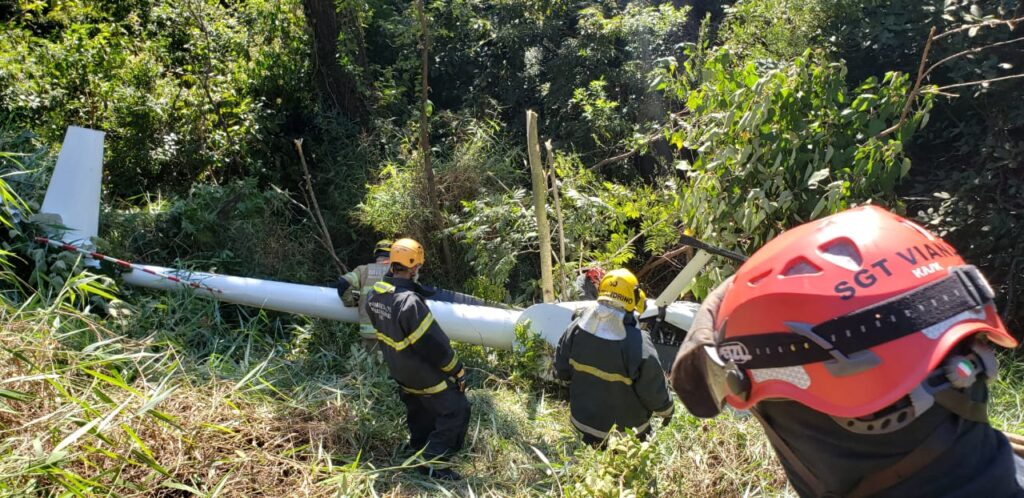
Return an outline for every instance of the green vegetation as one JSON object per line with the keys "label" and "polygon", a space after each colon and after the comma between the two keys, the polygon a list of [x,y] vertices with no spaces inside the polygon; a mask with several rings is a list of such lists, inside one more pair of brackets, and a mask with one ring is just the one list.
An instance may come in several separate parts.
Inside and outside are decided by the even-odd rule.
{"label": "green vegetation", "polygon": [[[405,470],[393,452],[405,437],[400,403],[381,363],[359,350],[354,327],[224,305],[180,295],[117,288],[115,268],[87,269],[77,254],[49,252],[29,240],[41,229],[35,219],[66,126],[94,127],[107,132],[99,249],[127,259],[321,285],[338,277],[313,213],[314,195],[341,261],[360,264],[377,238],[409,235],[422,239],[430,251],[426,280],[494,300],[523,305],[538,300],[538,241],[525,158],[524,110],[537,109],[560,194],[565,253],[556,255],[556,292],[567,291],[578,267],[595,263],[633,268],[654,297],[683,261],[677,235],[684,230],[713,244],[749,253],[787,227],[861,203],[880,203],[915,218],[945,237],[992,279],[1005,320],[1017,331],[1024,325],[1021,211],[1024,207],[1024,101],[1021,97],[1022,40],[1020,3],[1007,0],[739,0],[731,5],[695,1],[693,9],[666,2],[459,0],[426,2],[429,49],[428,151],[420,147],[420,28],[414,3],[391,0],[73,0],[53,2],[19,0],[0,4],[0,452],[0,496],[51,495],[251,496],[276,491],[288,495],[685,496],[773,495],[787,492],[784,476],[755,422],[736,413],[705,422],[683,410],[647,444],[625,438],[603,453],[581,445],[569,425],[565,397],[539,377],[544,344],[520,330],[522,350],[505,352],[464,345],[473,411],[467,454],[458,463],[468,481],[446,489]],[[992,421],[1003,430],[1024,432],[1024,370],[1011,352],[993,389]],[[696,298],[735,269],[718,257],[693,291]],[[437,217],[422,166],[428,153],[433,161]],[[294,140],[301,139],[313,181],[308,191]]]}
{"label": "green vegetation", "polygon": [[[382,363],[349,344],[336,344],[344,326],[321,323],[286,324],[263,315],[248,317],[240,310],[218,314],[213,303],[170,294],[131,305],[117,301],[107,321],[95,321],[57,302],[36,311],[5,310],[6,325],[0,335],[5,360],[0,367],[0,419],[6,436],[0,448],[0,494],[14,496],[60,490],[83,495],[189,492],[197,495],[249,496],[273,489],[289,490],[288,494],[325,496],[346,495],[445,493],[439,486],[405,470],[392,453],[404,439],[403,411]],[[565,401],[545,391],[529,391],[515,367],[503,372],[499,356],[478,356],[468,350],[473,417],[461,469],[473,477],[451,490],[460,494],[471,488],[478,496],[597,496],[706,495],[734,489],[780,489],[785,484],[778,467],[770,462],[765,441],[752,421],[730,418],[707,422],[680,416],[647,444],[624,438],[603,454],[581,444],[569,426]],[[736,446],[713,444],[714,435],[729,434]]]}

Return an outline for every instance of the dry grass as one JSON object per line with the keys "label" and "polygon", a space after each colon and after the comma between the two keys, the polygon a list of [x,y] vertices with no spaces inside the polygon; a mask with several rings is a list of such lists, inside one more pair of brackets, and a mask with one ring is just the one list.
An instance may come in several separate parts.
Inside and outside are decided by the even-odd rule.
{"label": "dry grass", "polygon": [[[758,496],[792,493],[756,421],[733,413],[708,421],[691,417],[678,405],[679,415],[645,444],[629,438],[617,442],[611,451],[599,452],[581,445],[569,425],[566,402],[550,392],[533,388],[509,373],[506,357],[468,348],[473,413],[465,454],[457,461],[466,481],[443,487],[403,468],[392,452],[405,439],[401,407],[380,361],[354,348],[339,347],[337,335],[352,331],[316,322],[282,335],[278,322],[261,317],[230,324],[219,317],[230,313],[207,306],[193,311],[205,316],[186,319],[189,303],[167,295],[150,307],[120,322],[99,320],[68,311],[6,312],[0,332],[0,495],[157,496]],[[1020,428],[1019,372],[1011,374],[995,391],[997,424]]]}

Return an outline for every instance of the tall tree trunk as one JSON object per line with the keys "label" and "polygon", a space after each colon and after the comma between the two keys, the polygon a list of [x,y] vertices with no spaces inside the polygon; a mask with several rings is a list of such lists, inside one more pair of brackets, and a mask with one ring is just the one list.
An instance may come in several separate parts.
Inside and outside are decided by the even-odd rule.
{"label": "tall tree trunk", "polygon": [[[416,4],[421,31],[421,58],[422,62],[421,83],[421,104],[419,120],[419,142],[423,165],[423,171],[427,186],[427,196],[437,229],[443,229],[444,225],[438,198],[429,141],[429,118],[428,114],[429,98],[429,33],[423,0],[417,0]],[[446,267],[450,269],[452,265],[451,253],[447,238],[442,232],[441,236],[443,255]]]}
{"label": "tall tree trunk", "polygon": [[[312,32],[315,82],[320,93],[322,101],[334,109],[342,112],[361,124],[366,126],[367,109],[359,91],[359,81],[349,72],[342,68],[338,61],[338,41],[340,33],[340,26],[334,0],[303,0],[306,18]],[[364,47],[356,46],[356,60],[365,60]],[[355,40],[357,45],[364,41],[358,32]]]}

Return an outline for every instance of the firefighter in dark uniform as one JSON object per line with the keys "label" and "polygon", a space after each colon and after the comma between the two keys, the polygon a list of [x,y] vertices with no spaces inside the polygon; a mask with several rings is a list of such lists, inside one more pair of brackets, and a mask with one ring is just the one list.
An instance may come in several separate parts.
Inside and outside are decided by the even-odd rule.
{"label": "firefighter in dark uniform", "polygon": [[1015,458],[1006,437],[990,425],[987,414],[988,384],[996,379],[998,369],[992,345],[1014,348],[1019,342],[1004,326],[994,306],[994,294],[977,268],[966,264],[954,248],[912,222],[875,206],[852,209],[793,228],[762,247],[738,271],[705,299],[673,364],[671,384],[688,410],[698,417],[714,417],[726,405],[749,412],[760,422],[794,489],[802,497],[1024,497],[1024,490],[1015,477]]}
{"label": "firefighter in dark uniform", "polygon": [[470,418],[470,406],[465,395],[464,368],[450,344],[449,339],[434,319],[414,280],[425,259],[423,247],[413,239],[399,239],[392,245],[390,254],[391,272],[373,286],[367,301],[369,319],[375,329],[391,377],[398,383],[400,397],[407,409],[407,423],[410,434],[409,446],[414,450],[423,450],[423,456],[429,463],[419,469],[431,477],[444,480],[458,480],[462,477],[444,463],[462,447]]}
{"label": "firefighter in dark uniform", "polygon": [[569,384],[571,422],[587,444],[602,446],[613,429],[621,430],[632,429],[640,438],[649,435],[652,414],[664,418],[663,426],[673,415],[673,404],[668,391],[666,379],[655,349],[648,335],[636,327],[634,310],[642,312],[645,306],[636,277],[626,269],[617,269],[604,276],[599,286],[597,303],[584,311],[566,330],[559,341],[554,364],[555,377]]}

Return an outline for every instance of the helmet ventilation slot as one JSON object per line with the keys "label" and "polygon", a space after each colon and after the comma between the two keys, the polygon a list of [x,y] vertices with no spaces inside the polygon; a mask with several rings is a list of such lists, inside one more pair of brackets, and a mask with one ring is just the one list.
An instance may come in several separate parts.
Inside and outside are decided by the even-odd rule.
{"label": "helmet ventilation slot", "polygon": [[819,252],[824,259],[845,269],[852,271],[857,271],[863,266],[863,258],[856,246],[852,241],[846,238],[841,238],[829,242],[819,247]]}
{"label": "helmet ventilation slot", "polygon": [[821,273],[822,269],[804,257],[798,257],[789,262],[781,274],[784,277],[790,277],[804,275],[811,275]]}

